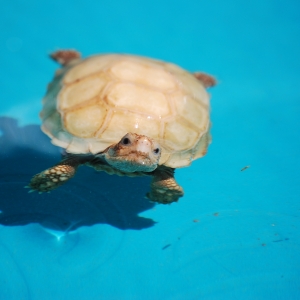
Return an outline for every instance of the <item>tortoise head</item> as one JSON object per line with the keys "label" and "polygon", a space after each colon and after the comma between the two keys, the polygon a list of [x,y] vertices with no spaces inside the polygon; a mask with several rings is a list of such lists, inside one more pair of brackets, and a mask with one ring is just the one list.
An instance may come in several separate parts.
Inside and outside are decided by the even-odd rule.
{"label": "tortoise head", "polygon": [[111,146],[106,149],[101,155],[103,155],[107,163],[116,169],[126,172],[130,173],[135,172],[150,172],[156,169],[158,165],[161,154],[161,149],[158,143],[151,139],[146,136],[133,133],[127,133],[118,143]]}

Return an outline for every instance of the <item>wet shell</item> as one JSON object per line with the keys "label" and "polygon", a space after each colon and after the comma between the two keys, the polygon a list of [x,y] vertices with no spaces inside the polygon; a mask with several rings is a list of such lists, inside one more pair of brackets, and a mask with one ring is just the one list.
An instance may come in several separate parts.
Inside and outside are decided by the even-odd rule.
{"label": "wet shell", "polygon": [[210,140],[209,129],[209,96],[204,87],[192,74],[175,65],[142,57],[123,55],[97,55],[76,62],[58,71],[43,100],[43,109],[41,113],[43,131],[51,138],[53,144],[65,148],[68,153],[96,153],[119,141],[126,133],[130,132],[145,135],[158,141],[163,149],[160,163],[173,168],[188,166],[193,160],[205,155]]}

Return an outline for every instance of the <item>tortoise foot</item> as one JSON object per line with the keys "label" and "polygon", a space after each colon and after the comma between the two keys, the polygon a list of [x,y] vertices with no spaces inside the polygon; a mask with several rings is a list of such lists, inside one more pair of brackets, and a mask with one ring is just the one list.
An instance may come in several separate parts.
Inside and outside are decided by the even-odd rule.
{"label": "tortoise foot", "polygon": [[50,57],[55,61],[64,66],[70,63],[70,62],[81,58],[81,55],[78,51],[74,50],[59,50],[50,54]]}
{"label": "tortoise foot", "polygon": [[145,196],[152,201],[164,204],[169,204],[173,202],[178,202],[179,198],[183,196],[183,191],[182,187],[177,184],[173,177],[169,178],[157,181],[156,182],[155,178],[151,185],[151,191]]}
{"label": "tortoise foot", "polygon": [[55,189],[66,182],[68,180],[73,177],[75,173],[75,169],[71,166],[67,165],[57,165],[42,172],[35,175],[31,180],[31,181],[27,187],[31,189],[31,191],[46,192],[48,192]]}
{"label": "tortoise foot", "polygon": [[215,86],[217,83],[216,79],[212,76],[208,74],[200,72],[195,72],[194,75],[205,87],[206,88]]}

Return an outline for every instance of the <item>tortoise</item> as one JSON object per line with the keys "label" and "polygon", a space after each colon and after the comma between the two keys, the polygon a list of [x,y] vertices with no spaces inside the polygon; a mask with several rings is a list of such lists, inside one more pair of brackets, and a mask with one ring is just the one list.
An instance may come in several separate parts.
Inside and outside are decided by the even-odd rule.
{"label": "tortoise", "polygon": [[176,168],[189,166],[192,161],[205,155],[210,142],[209,95],[205,89],[216,84],[214,77],[204,73],[191,73],[174,64],[139,56],[119,54],[96,55],[83,59],[77,50],[59,50],[49,55],[62,66],[56,73],[43,100],[43,108],[40,114],[42,121],[42,131],[50,137],[53,144],[65,149],[66,154],[58,164],[34,176],[28,186],[33,191],[48,192],[57,188],[74,176],[79,165],[86,165],[100,171],[121,176],[152,176],[150,192],[145,196],[151,201],[166,204],[176,201],[183,196],[183,188],[175,181],[174,172]]}

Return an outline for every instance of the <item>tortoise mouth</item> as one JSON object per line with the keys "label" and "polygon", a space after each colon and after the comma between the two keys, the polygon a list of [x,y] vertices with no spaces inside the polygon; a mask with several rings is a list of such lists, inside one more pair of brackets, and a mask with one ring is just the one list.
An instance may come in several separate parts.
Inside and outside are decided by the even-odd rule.
{"label": "tortoise mouth", "polygon": [[151,160],[149,154],[144,152],[138,151],[131,151],[125,154],[119,154],[117,157],[126,159],[131,160]]}
{"label": "tortoise mouth", "polygon": [[130,172],[128,173],[137,172],[151,172],[156,169],[158,164],[158,160],[152,160],[148,153],[143,152],[139,151],[131,151],[128,153],[124,154],[120,154],[116,156],[111,156],[106,158],[107,163],[108,163],[115,168],[124,172]]}

